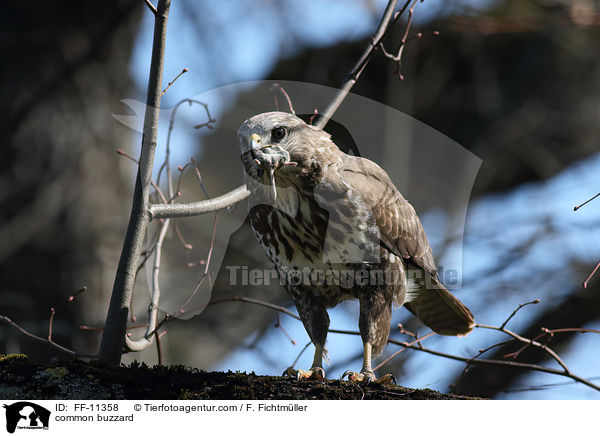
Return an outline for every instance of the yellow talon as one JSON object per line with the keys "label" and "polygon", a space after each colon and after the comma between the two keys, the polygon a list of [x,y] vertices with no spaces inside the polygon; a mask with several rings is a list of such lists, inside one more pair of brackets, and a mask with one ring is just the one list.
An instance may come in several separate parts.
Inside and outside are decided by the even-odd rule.
{"label": "yellow talon", "polygon": [[391,374],[387,374],[379,378],[376,378],[373,372],[364,372],[358,373],[354,371],[348,371],[350,370],[344,372],[340,379],[347,377],[349,381],[352,381],[365,384],[375,383],[383,385],[397,384],[395,377]]}
{"label": "yellow talon", "polygon": [[300,370],[296,370],[290,367],[285,370],[283,374],[285,376],[296,377],[298,381],[303,379],[318,380],[325,380],[325,371],[320,367],[314,367],[307,371],[299,369]]}

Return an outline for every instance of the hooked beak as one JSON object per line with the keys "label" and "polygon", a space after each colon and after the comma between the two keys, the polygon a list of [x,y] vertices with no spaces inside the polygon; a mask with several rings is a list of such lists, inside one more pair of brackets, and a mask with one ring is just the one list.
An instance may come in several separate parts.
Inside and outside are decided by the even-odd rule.
{"label": "hooked beak", "polygon": [[257,150],[262,146],[261,141],[261,139],[259,135],[255,133],[254,133],[250,136],[249,140],[250,146],[252,150]]}

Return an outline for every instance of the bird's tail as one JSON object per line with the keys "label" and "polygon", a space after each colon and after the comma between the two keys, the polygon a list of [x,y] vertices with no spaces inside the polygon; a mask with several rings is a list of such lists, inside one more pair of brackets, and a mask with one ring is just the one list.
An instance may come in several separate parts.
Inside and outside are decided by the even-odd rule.
{"label": "bird's tail", "polygon": [[475,324],[473,315],[468,308],[451,293],[437,280],[437,279],[433,279],[434,286],[430,288],[424,286],[416,293],[415,297],[404,305],[426,325],[437,333],[442,335],[463,336],[471,332]]}

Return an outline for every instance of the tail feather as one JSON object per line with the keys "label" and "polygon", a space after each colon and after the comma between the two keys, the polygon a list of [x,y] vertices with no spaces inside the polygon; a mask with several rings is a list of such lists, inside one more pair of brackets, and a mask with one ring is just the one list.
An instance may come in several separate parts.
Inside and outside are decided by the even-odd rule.
{"label": "tail feather", "polygon": [[438,282],[435,289],[428,289],[424,287],[419,291],[417,296],[409,302],[404,305],[426,325],[439,334],[444,335],[463,336],[471,332],[475,324],[473,315],[468,308]]}

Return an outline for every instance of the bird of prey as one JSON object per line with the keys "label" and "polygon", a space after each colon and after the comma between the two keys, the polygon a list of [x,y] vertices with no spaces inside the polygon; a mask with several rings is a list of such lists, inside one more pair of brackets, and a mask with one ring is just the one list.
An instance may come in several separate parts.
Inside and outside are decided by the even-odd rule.
{"label": "bird of prey", "polygon": [[248,184],[252,191],[249,218],[254,234],[279,273],[315,348],[312,368],[307,371],[299,370],[294,374],[299,378],[325,378],[322,362],[330,320],[326,310],[348,299],[357,299],[360,304],[358,325],[363,343],[363,365],[360,372],[345,371],[350,380],[367,382],[389,382],[389,375],[377,380],[371,366],[372,359],[381,353],[388,340],[392,307],[405,306],[426,325],[441,335],[464,336],[474,328],[474,318],[470,311],[442,285],[438,277],[431,248],[416,212],[395,187],[385,171],[371,160],[346,154],[340,150],[325,131],[310,125],[294,115],[281,112],[269,112],[257,115],[245,121],[238,130],[242,159]]}

